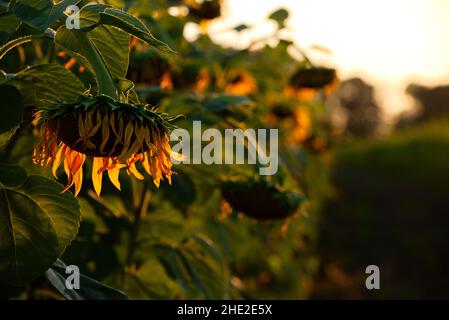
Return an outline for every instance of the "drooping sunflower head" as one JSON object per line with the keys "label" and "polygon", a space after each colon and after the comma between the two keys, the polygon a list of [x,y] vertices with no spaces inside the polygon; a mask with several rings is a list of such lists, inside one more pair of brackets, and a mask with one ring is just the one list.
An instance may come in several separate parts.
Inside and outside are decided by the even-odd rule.
{"label": "drooping sunflower head", "polygon": [[102,183],[102,175],[106,170],[112,183],[120,190],[119,173],[124,167],[128,174],[133,176],[140,180],[144,179],[143,175],[138,171],[136,164],[140,163],[142,168],[151,176],[156,186],[165,178],[171,183],[172,167],[169,134],[173,126],[170,122],[175,119],[142,104],[132,104],[117,101],[105,95],[97,96],[83,95],[73,102],[60,102],[39,108],[36,114],[36,122],[40,128],[42,137],[34,152],[33,159],[34,163],[51,168],[55,177],[58,168],[62,163],[68,179],[67,190],[75,184],[75,196],[80,192],[83,178],[83,164],[88,156],[93,157],[92,179],[95,191],[100,195]]}
{"label": "drooping sunflower head", "polygon": [[338,85],[339,81],[337,75],[336,70],[320,67],[306,68],[300,67],[291,77],[288,84],[285,89],[285,94],[290,97],[305,101],[313,99],[317,91],[322,89],[327,94],[332,93]]}
{"label": "drooping sunflower head", "polygon": [[202,21],[207,20],[212,20],[221,16],[222,6],[222,0],[185,0],[185,4],[186,3],[192,16]]}
{"label": "drooping sunflower head", "polygon": [[303,196],[294,192],[286,192],[280,187],[264,179],[256,178],[235,178],[223,182],[220,188],[223,199],[227,202],[229,206],[233,208],[247,216],[260,221],[275,220],[280,220],[285,219],[294,214],[297,210],[300,204],[305,200]]}

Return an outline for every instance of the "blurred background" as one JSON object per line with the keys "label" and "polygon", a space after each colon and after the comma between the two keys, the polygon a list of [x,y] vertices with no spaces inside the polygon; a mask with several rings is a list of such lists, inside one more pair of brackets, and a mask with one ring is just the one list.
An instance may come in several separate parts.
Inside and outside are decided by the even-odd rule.
{"label": "blurred background", "polygon": [[[148,213],[134,230],[135,218],[129,210],[144,187],[124,181],[121,195],[106,185],[103,198],[99,199],[88,189],[81,192],[83,219],[80,234],[64,256],[64,262],[77,264],[90,276],[123,290],[135,299],[203,298],[262,299],[310,299],[449,298],[449,241],[447,233],[449,225],[449,2],[445,0],[244,0],[190,0],[180,1],[150,0],[128,1],[115,0],[107,2],[130,11],[146,22],[156,36],[180,53],[175,59],[161,56],[135,40],[131,42],[131,58],[127,78],[136,83],[136,91],[142,99],[171,114],[186,114],[176,125],[188,129],[194,119],[214,128],[280,128],[280,174],[267,179],[258,178],[250,166],[179,166],[172,187],[151,188]],[[30,172],[40,170],[30,166],[31,128],[28,136],[14,142],[0,158],[19,163]],[[39,58],[30,46],[8,57],[1,67],[9,73]],[[57,60],[85,80],[90,77],[70,54],[56,50]],[[378,265],[381,273],[381,289],[369,291],[365,286],[367,265]],[[33,284],[37,288],[44,285],[39,279]],[[15,289],[5,296],[20,295]]]}
{"label": "blurred background", "polygon": [[[311,298],[392,298],[396,297],[417,298],[447,297],[449,278],[444,274],[448,264],[449,241],[446,234],[449,222],[447,204],[449,193],[448,115],[449,111],[449,2],[442,0],[357,1],[353,0],[330,1],[326,0],[269,0],[251,1],[227,0],[223,5],[223,15],[211,24],[209,34],[214,41],[222,45],[242,49],[252,45],[254,39],[268,38],[266,43],[275,44],[269,36],[276,28],[275,21],[267,22],[265,18],[281,6],[290,12],[282,36],[291,38],[315,63],[337,69],[341,82],[338,90],[324,100],[330,114],[335,148],[332,153],[331,178],[332,192],[320,212],[317,253],[320,264],[319,271],[313,280]],[[370,292],[364,288],[364,268],[370,264],[379,265],[382,276],[382,291]],[[186,26],[185,32],[187,39],[195,39],[200,32],[194,24]],[[252,29],[237,35],[228,29],[239,24],[251,25]],[[289,50],[292,56],[301,58],[295,50]]]}
{"label": "blurred background", "polygon": [[[442,0],[357,1],[353,0],[330,1],[326,0],[271,0],[249,1],[227,0],[223,5],[223,15],[211,24],[209,34],[214,41],[222,45],[241,49],[252,45],[254,39],[264,39],[276,29],[276,23],[265,21],[267,16],[281,6],[290,12],[282,35],[291,39],[316,63],[337,69],[341,82],[338,90],[324,100],[330,113],[334,143],[331,170],[332,192],[320,212],[317,253],[320,263],[319,271],[314,278],[311,298],[348,298],[393,297],[416,298],[447,297],[449,278],[444,274],[448,264],[449,241],[446,234],[449,222],[447,204],[449,193],[448,115],[449,111],[449,2]],[[364,288],[364,268],[370,264],[379,265],[382,276],[382,291],[370,292]],[[196,25],[186,25],[185,34],[188,39],[195,39],[200,32]],[[238,24],[251,25],[252,29],[237,35],[229,29]],[[299,56],[295,50],[289,50],[293,57]],[[266,42],[274,46],[273,40],[268,37]]]}

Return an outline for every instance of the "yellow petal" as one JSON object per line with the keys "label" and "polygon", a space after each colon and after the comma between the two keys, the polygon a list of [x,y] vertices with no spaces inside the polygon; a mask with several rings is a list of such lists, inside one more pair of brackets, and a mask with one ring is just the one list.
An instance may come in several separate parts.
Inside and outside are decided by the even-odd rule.
{"label": "yellow petal", "polygon": [[160,185],[160,179],[158,178],[153,178],[153,182],[158,189]]}
{"label": "yellow petal", "polygon": [[138,171],[134,163],[133,163],[129,165],[128,169],[130,173],[134,175],[137,179],[142,180],[144,180],[144,176]]}
{"label": "yellow petal", "polygon": [[69,182],[70,183],[72,179],[71,168],[72,157],[72,153],[70,148],[66,147],[65,149],[64,156],[65,156],[64,163],[64,170],[67,176],[67,178]]}
{"label": "yellow petal", "polygon": [[76,198],[80,191],[82,186],[83,176],[83,171],[82,166],[78,171],[74,178],[75,190],[74,196],[75,196]]}
{"label": "yellow petal", "polygon": [[112,183],[117,189],[121,191],[121,187],[119,179],[120,167],[121,166],[116,166],[116,167],[107,171],[108,173],[109,178]]}
{"label": "yellow petal", "polygon": [[142,162],[142,166],[144,169],[148,174],[149,175],[151,175],[151,171],[149,162],[148,155],[147,153],[144,153],[144,160]]}
{"label": "yellow petal", "polygon": [[172,185],[172,182],[171,177],[172,173],[171,172],[167,174],[166,177],[168,181],[169,185]]}
{"label": "yellow petal", "polygon": [[103,160],[102,158],[94,157],[93,162],[92,174],[92,178],[94,189],[98,196],[100,196],[101,191],[102,187],[102,178],[103,172],[99,173],[103,165]]}

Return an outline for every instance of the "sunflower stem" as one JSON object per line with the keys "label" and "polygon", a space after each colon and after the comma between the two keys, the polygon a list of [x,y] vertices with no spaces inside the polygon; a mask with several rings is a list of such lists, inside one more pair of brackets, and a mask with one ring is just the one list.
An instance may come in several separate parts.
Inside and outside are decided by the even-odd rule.
{"label": "sunflower stem", "polygon": [[[130,240],[128,249],[127,264],[128,266],[132,266],[134,262],[135,258],[135,254],[138,244],[138,237],[141,221],[145,219],[148,210],[151,193],[148,183],[145,183],[142,191],[140,195],[139,203],[134,203],[134,220],[130,230]],[[136,181],[132,180],[132,186],[133,194],[138,194],[137,189],[137,185]]]}
{"label": "sunflower stem", "polygon": [[92,42],[87,36],[87,32],[81,31],[73,32],[82,48],[83,47],[85,56],[92,66],[95,72],[98,89],[98,95],[106,95],[116,99],[116,92],[113,80],[111,74],[98,50]]}

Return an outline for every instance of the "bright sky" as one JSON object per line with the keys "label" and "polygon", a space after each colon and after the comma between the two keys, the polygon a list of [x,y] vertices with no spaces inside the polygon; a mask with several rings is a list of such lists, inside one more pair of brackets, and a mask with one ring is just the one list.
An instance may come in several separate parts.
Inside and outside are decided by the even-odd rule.
{"label": "bright sky", "polygon": [[[311,50],[310,55],[314,61],[338,68],[341,79],[358,75],[375,85],[378,89],[378,97],[387,114],[391,116],[410,107],[412,103],[403,92],[409,82],[417,82],[428,85],[435,85],[449,82],[449,0],[226,0],[224,17],[211,25],[211,33],[216,41],[235,46],[244,45],[249,39],[269,33],[273,26],[265,20],[268,14],[277,8],[284,7],[290,11],[290,18],[287,25],[291,28],[293,37],[300,46],[306,49],[314,45],[319,45],[332,50],[331,54]],[[238,37],[232,32],[219,32],[241,23],[257,26],[253,34],[244,34]]]}

